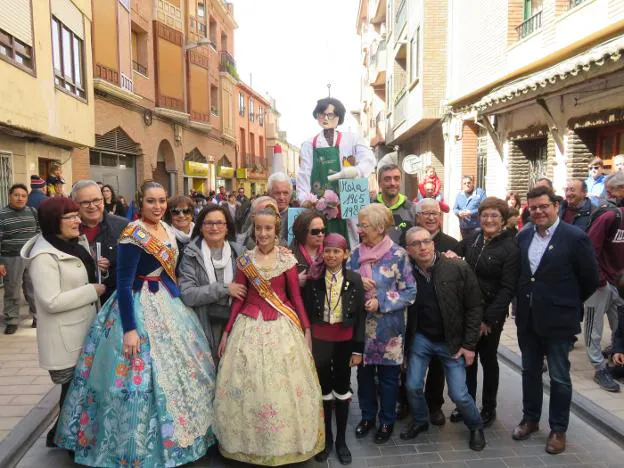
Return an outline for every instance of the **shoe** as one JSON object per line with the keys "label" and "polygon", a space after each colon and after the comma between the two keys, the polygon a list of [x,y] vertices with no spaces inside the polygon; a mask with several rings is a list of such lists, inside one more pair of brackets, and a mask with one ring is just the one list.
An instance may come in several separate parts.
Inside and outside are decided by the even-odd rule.
{"label": "shoe", "polygon": [[9,335],[15,334],[18,328],[18,326],[16,325],[7,324],[5,329],[4,334]]}
{"label": "shoe", "polygon": [[557,432],[551,431],[548,437],[545,449],[547,453],[555,455],[564,452],[566,447],[566,432]]}
{"label": "shoe", "polygon": [[527,421],[523,419],[517,427],[513,430],[512,435],[513,440],[525,440],[529,438],[532,433],[539,430],[539,423],[537,422]]}
{"label": "shoe", "polygon": [[352,463],[352,456],[350,451],[346,445],[347,444],[342,444],[340,445],[336,444],[336,452],[339,462],[343,465],[348,465]]}
{"label": "shoe", "polygon": [[463,421],[463,417],[458,408],[455,408],[451,414],[450,419],[451,422],[454,423],[458,423],[462,421]]}
{"label": "shoe", "polygon": [[594,381],[603,389],[609,392],[615,393],[620,391],[620,387],[618,383],[614,380],[612,376],[609,368],[606,367],[595,372]]}
{"label": "shoe", "polygon": [[373,420],[364,420],[363,418],[357,426],[355,430],[355,434],[356,438],[362,438],[366,436],[369,432],[375,425],[375,421]]}
{"label": "shoe", "polygon": [[417,425],[412,423],[405,431],[400,434],[400,438],[403,440],[410,440],[416,438],[420,433],[428,431],[430,425],[426,424]]}
{"label": "shoe", "polygon": [[405,418],[409,413],[408,405],[405,403],[399,403],[397,404],[396,413],[396,418],[397,420],[401,420]]}
{"label": "shoe", "polygon": [[470,430],[469,448],[475,451],[481,451],[485,448],[486,444],[483,429],[476,430]]}
{"label": "shoe", "polygon": [[393,431],[394,424],[381,424],[376,433],[374,441],[377,444],[383,444],[387,442],[391,436]]}
{"label": "shoe", "polygon": [[489,427],[495,420],[496,418],[496,410],[494,409],[489,409],[483,408],[480,412],[484,427],[485,428]]}
{"label": "shoe", "polygon": [[34,317],[32,323],[31,328],[37,328],[37,319],[35,318]]}
{"label": "shoe", "polygon": [[445,416],[443,412],[440,408],[430,411],[430,417],[429,415],[430,423],[437,426],[441,426],[445,424],[446,420]]}
{"label": "shoe", "polygon": [[611,345],[609,345],[601,351],[602,354],[605,359],[610,359],[613,353],[613,346]]}
{"label": "shoe", "polygon": [[329,442],[326,440],[324,449],[313,457],[318,462],[323,462],[327,460],[331,451],[333,446],[333,442],[329,441]]}
{"label": "shoe", "polygon": [[46,447],[49,448],[56,448],[58,447],[56,443],[54,441],[56,425],[47,433],[46,440]]}

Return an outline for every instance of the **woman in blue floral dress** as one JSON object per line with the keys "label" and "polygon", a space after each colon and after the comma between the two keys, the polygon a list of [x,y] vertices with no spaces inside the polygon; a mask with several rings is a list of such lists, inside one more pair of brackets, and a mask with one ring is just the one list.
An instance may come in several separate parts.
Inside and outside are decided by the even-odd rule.
{"label": "woman in blue floral dress", "polygon": [[[416,295],[416,284],[407,252],[393,242],[387,234],[388,230],[394,225],[391,211],[383,205],[375,203],[361,209],[358,218],[358,228],[362,243],[352,253],[346,265],[348,269],[356,271],[361,275],[365,291],[365,308],[367,313],[365,329],[365,342],[363,362],[358,368],[358,397],[362,418],[356,429],[356,438],[365,437],[371,429],[375,427],[375,421],[379,416],[379,426],[375,436],[375,442],[379,444],[387,442],[392,434],[396,417],[395,408],[397,399],[400,367],[403,362],[407,307],[414,302]],[[375,374],[378,379],[378,386],[375,385]]]}
{"label": "woman in blue floral dress", "polygon": [[107,301],[90,330],[77,365],[73,382],[61,411],[56,438],[59,447],[75,451],[75,462],[88,466],[107,467],[127,466],[138,467],[170,467],[190,463],[202,457],[214,442],[212,430],[215,371],[210,348],[196,314],[181,303],[175,277],[177,254],[175,238],[171,230],[161,219],[166,210],[166,192],[160,184],[146,180],[138,192],[136,202],[142,218],[127,227],[122,234],[118,251],[118,291]]}

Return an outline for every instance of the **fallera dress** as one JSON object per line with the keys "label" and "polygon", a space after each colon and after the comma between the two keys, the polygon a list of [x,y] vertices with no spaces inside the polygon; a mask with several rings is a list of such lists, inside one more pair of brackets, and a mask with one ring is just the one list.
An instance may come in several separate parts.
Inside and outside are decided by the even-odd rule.
{"label": "fallera dress", "polygon": [[244,301],[235,300],[232,307],[230,319],[225,329],[229,334],[226,350],[220,362],[215,401],[215,430],[222,455],[235,460],[261,465],[272,466],[301,462],[309,459],[324,448],[324,429],[321,391],[312,355],[306,343],[303,330],[310,326],[301,298],[295,258],[285,247],[278,247],[277,262],[268,269],[259,268],[255,262],[256,248],[240,257],[237,262],[236,282],[248,286],[248,292]]}
{"label": "fallera dress", "polygon": [[[75,461],[83,465],[101,467],[171,467],[190,463],[202,457],[214,442],[212,429],[215,371],[210,348],[196,314],[182,303],[175,280],[177,253],[174,235],[165,223],[170,242],[164,243],[149,234],[141,221],[130,224],[123,232],[118,250],[118,289],[102,308],[89,332],[76,367],[73,382],[61,411],[56,439],[60,447],[75,451]],[[123,354],[123,333],[134,328],[140,336],[140,352],[129,361]]]}

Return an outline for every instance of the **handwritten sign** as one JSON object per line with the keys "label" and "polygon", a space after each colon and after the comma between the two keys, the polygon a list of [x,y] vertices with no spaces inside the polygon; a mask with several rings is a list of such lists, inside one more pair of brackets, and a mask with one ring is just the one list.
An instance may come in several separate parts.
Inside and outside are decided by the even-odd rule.
{"label": "handwritten sign", "polygon": [[362,178],[360,179],[343,179],[339,180],[339,192],[341,208],[341,215],[342,219],[349,219],[356,218],[363,207],[370,204],[370,198],[368,188],[368,183],[367,179]]}
{"label": "handwritten sign", "polygon": [[307,211],[303,208],[288,208],[288,245],[290,245],[294,239],[293,230],[293,225],[295,220],[302,212]]}

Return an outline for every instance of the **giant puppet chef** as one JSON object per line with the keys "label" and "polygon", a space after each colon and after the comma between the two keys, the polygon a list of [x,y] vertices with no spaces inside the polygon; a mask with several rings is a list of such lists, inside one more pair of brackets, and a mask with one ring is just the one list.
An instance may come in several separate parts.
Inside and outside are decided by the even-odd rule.
{"label": "giant puppet chef", "polygon": [[[373,171],[375,164],[375,157],[363,138],[353,132],[343,132],[336,130],[337,126],[343,124],[346,111],[344,106],[339,100],[327,97],[318,101],[312,114],[324,131],[303,143],[300,154],[300,166],[297,175],[297,196],[300,201],[310,192],[321,198],[327,188],[338,193],[338,179],[368,178]],[[328,229],[332,232],[347,234],[352,249],[359,243],[355,220],[349,220],[345,223],[341,220],[331,220],[328,224]]]}

